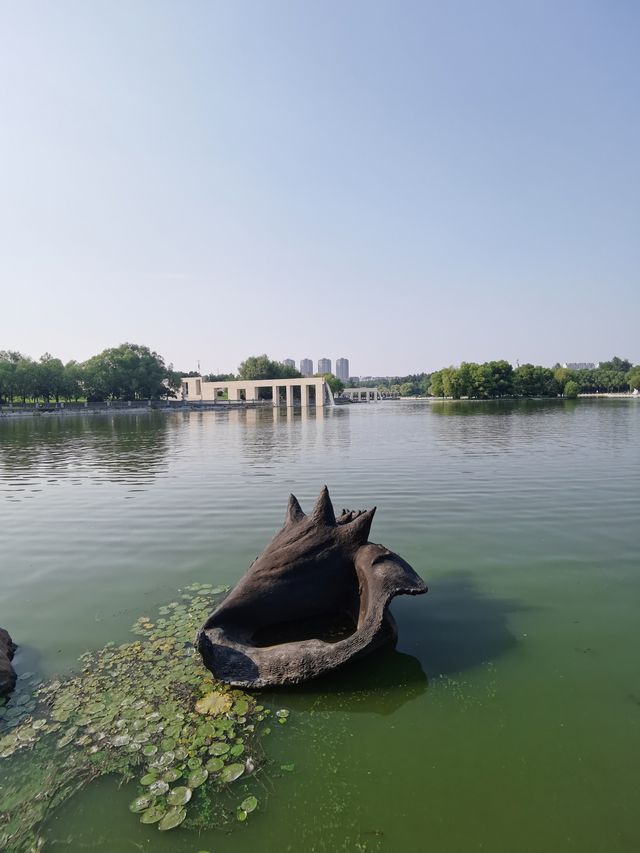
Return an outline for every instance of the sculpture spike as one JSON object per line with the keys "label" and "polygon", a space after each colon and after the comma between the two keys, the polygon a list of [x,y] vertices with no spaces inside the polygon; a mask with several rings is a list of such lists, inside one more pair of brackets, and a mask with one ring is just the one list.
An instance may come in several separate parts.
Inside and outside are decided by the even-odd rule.
{"label": "sculpture spike", "polygon": [[354,537],[359,542],[363,544],[367,542],[375,513],[377,507],[373,507],[372,509],[360,512],[349,524],[345,525],[345,534]]}
{"label": "sculpture spike", "polygon": [[290,494],[287,507],[285,521],[285,526],[288,525],[297,523],[304,519],[305,515],[296,497],[292,494]]}
{"label": "sculpture spike", "polygon": [[336,519],[329,493],[326,484],[322,489],[319,497],[315,505],[312,513],[312,517],[316,523],[323,523],[328,526],[336,526]]}

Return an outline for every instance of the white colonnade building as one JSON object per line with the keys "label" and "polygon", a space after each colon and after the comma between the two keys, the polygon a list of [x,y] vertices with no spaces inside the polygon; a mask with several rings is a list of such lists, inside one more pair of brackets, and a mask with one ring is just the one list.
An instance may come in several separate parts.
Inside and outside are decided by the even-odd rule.
{"label": "white colonnade building", "polygon": [[377,388],[361,387],[363,388],[346,388],[342,391],[341,396],[349,398],[353,402],[378,402],[383,398]]}
{"label": "white colonnade building", "polygon": [[262,402],[271,402],[275,406],[285,405],[289,407],[300,406],[304,408],[311,406],[319,407],[334,405],[334,398],[329,386],[322,377],[312,377],[306,378],[221,381],[206,381],[199,377],[182,377],[181,384],[182,399],[189,402],[245,402],[249,403]]}

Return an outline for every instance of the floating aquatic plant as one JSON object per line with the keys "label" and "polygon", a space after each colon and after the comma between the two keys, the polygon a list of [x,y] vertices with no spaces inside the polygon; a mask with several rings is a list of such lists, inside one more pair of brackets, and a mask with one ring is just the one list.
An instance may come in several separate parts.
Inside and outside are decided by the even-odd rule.
{"label": "floating aquatic plant", "polygon": [[[117,774],[126,781],[138,777],[140,790],[128,808],[145,824],[155,824],[161,832],[176,828],[186,820],[193,803],[221,787],[253,773],[260,759],[257,725],[271,713],[249,695],[217,682],[203,666],[192,644],[196,629],[213,607],[215,596],[225,591],[206,584],[191,584],[180,598],[159,609],[157,620],[142,615],[131,629],[140,639],[117,646],[111,643],[98,652],[81,656],[82,671],[65,680],[41,682],[30,672],[22,675],[12,699],[0,708],[0,758],[11,762],[11,787],[0,788],[0,849],[29,850],[36,843],[38,827],[50,811],[97,776]],[[235,812],[241,821],[257,807],[256,797],[246,797]],[[277,711],[279,722],[286,722],[287,710]]]}

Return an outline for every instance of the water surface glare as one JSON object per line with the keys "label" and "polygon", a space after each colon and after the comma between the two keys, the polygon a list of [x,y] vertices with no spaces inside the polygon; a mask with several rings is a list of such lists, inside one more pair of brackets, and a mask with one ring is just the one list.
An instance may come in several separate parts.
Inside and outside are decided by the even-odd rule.
{"label": "water surface glare", "polygon": [[[386,403],[333,408],[317,414],[266,410],[0,420],[0,621],[21,645],[14,665],[50,676],[69,672],[83,651],[130,640],[129,625],[192,581],[234,584],[282,522],[289,491],[308,509],[326,482],[337,509],[379,506],[371,537],[403,555],[428,582],[429,595],[393,602],[400,633],[399,645],[300,689],[266,693],[264,702],[292,709],[289,724],[264,739],[269,759],[260,809],[244,824],[198,836],[183,829],[162,835],[126,809],[137,788],[102,779],[69,801],[45,827],[52,849],[72,851],[266,851],[409,851],[521,853],[632,851],[639,849],[640,737],[640,400],[559,401],[512,403]],[[281,763],[294,764],[294,772],[280,772]]]}

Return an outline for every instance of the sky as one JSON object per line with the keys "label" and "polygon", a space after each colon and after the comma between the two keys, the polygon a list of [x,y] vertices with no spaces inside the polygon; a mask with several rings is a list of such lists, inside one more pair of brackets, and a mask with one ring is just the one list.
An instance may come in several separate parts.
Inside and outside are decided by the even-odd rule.
{"label": "sky", "polygon": [[76,0],[0,0],[0,348],[80,360],[125,341],[148,345],[181,371],[232,372],[246,356],[265,352],[272,358],[349,358],[352,375],[400,375],[495,358],[552,365],[564,361],[597,361],[619,355],[640,363],[640,5],[634,0],[477,0],[377,2],[373,0],[290,1]]}

